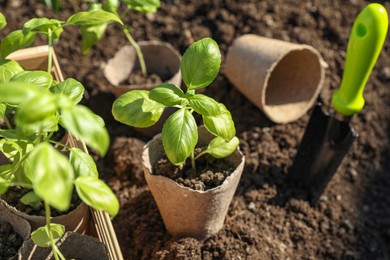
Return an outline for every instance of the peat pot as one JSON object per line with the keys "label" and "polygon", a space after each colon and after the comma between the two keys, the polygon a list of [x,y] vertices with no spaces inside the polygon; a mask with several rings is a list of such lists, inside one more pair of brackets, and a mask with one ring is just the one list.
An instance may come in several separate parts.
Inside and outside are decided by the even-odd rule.
{"label": "peat pot", "polygon": [[[234,172],[218,187],[204,191],[197,191],[180,185],[170,178],[163,176],[153,175],[153,169],[156,164],[163,156],[164,152],[161,139],[161,133],[145,145],[143,153],[143,164],[145,177],[163,219],[165,226],[169,233],[175,237],[193,237],[199,240],[203,240],[213,234],[217,233],[222,227],[230,204],[239,182],[244,165],[245,158],[238,148],[235,152],[225,159],[235,168]],[[204,146],[214,137],[206,131],[205,128],[199,128],[199,137],[198,146]]]}
{"label": "peat pot", "polygon": [[305,114],[314,104],[323,86],[326,64],[323,60],[319,52],[311,46],[302,44],[297,44],[279,40],[248,34],[237,38],[229,48],[226,59],[224,71],[225,75],[234,86],[255,105],[271,120],[276,123],[287,123],[296,120]]}
{"label": "peat pot", "polygon": [[[90,236],[72,232],[66,232],[62,238],[57,242],[57,246],[61,253],[66,259],[89,260],[93,259],[100,260],[110,260],[109,256],[108,251],[106,246],[97,239]],[[30,238],[29,240],[25,241],[21,249],[19,250],[18,255],[14,260],[19,259],[38,259],[47,260],[54,259],[53,254],[50,247],[44,248],[36,246]]]}

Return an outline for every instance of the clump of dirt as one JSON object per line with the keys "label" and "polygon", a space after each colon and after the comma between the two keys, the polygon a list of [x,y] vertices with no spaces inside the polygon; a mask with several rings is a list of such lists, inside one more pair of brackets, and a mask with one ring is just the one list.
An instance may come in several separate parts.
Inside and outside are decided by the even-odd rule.
{"label": "clump of dirt", "polygon": [[16,255],[20,247],[22,246],[23,240],[14,230],[11,224],[7,222],[0,222],[0,259],[8,259]]}

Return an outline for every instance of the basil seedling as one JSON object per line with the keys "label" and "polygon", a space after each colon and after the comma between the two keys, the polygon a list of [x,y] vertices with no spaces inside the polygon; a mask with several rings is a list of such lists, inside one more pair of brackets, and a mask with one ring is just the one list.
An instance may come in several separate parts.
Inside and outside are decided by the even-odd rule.
{"label": "basil seedling", "polygon": [[[162,131],[162,140],[165,153],[172,164],[181,165],[191,156],[192,166],[195,170],[195,159],[206,153],[210,154],[216,158],[223,158],[231,154],[238,147],[239,139],[235,136],[236,132],[232,116],[224,105],[205,95],[195,93],[199,89],[207,87],[218,76],[221,60],[221,56],[219,48],[216,42],[210,38],[205,38],[194,43],[186,50],[181,61],[181,70],[184,82],[187,88],[185,93],[176,85],[164,83],[150,91],[142,90],[134,90],[126,93],[116,99],[111,110],[115,119],[125,124],[136,127],[148,127],[154,125],[160,118],[165,108],[174,107],[178,109],[165,121]],[[194,150],[198,140],[197,124],[193,115],[194,111],[201,115],[206,129],[215,136],[206,149],[195,157]]]}

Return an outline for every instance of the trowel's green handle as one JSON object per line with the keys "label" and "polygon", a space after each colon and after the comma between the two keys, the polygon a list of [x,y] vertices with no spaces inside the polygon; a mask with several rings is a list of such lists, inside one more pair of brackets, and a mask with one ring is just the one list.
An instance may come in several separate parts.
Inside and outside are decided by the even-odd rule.
{"label": "trowel's green handle", "polygon": [[356,19],[353,26],[348,45],[344,71],[340,88],[332,94],[332,102],[333,106],[338,113],[345,116],[350,116],[360,111],[364,105],[363,91],[366,83],[379,55],[386,37],[388,26],[388,16],[385,8],[381,4],[373,3],[365,7],[360,13]]}

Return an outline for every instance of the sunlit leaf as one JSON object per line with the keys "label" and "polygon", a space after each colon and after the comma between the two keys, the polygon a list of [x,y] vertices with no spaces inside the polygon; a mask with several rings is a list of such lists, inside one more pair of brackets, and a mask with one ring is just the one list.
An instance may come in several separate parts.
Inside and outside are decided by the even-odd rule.
{"label": "sunlit leaf", "polygon": [[215,158],[224,158],[228,156],[234,152],[239,144],[239,140],[237,137],[233,137],[230,141],[226,142],[223,138],[219,137],[215,137],[209,144],[207,148],[203,153],[208,153],[214,157]]}
{"label": "sunlit leaf", "polygon": [[98,210],[105,210],[112,218],[118,214],[120,205],[118,200],[115,195],[109,187],[104,182],[100,180],[95,177],[89,176],[80,176],[75,180],[75,184],[77,193],[82,200],[84,202],[91,207]]}
{"label": "sunlit leaf", "polygon": [[16,74],[24,70],[19,64],[18,62],[4,59],[0,59],[0,83],[5,83],[9,82],[12,77]]}
{"label": "sunlit leaf", "polygon": [[219,103],[220,114],[213,116],[203,116],[203,121],[205,126],[208,131],[216,136],[217,136],[221,137],[227,141],[229,141],[235,136],[236,132],[234,124],[232,117],[230,113],[223,104]]}
{"label": "sunlit leaf", "polygon": [[170,116],[164,124],[162,131],[162,141],[165,153],[170,161],[175,165],[180,165],[184,163],[194,149],[197,143],[198,139],[198,135],[197,126],[194,117],[187,109],[183,108],[177,111]]}
{"label": "sunlit leaf", "polygon": [[96,116],[89,108],[79,105],[75,105],[77,106],[66,108],[68,109],[62,109],[61,114],[61,122],[64,127],[69,131],[77,138],[83,141],[90,147],[98,152],[102,156],[104,156],[108,149],[110,140],[107,129],[101,125],[101,121]]}
{"label": "sunlit leaf", "polygon": [[145,128],[154,125],[160,118],[164,110],[165,106],[149,98],[149,91],[143,90],[135,90],[126,93],[117,98],[113,104],[112,113],[115,119],[120,122],[131,126]]}
{"label": "sunlit leaf", "polygon": [[37,32],[45,34],[49,34],[49,29],[52,33],[53,37],[53,39],[58,39],[63,31],[62,24],[64,23],[56,19],[40,18],[32,18],[25,23],[23,27],[23,32],[26,36],[29,32]]}
{"label": "sunlit leaf", "polygon": [[23,204],[28,205],[33,205],[31,206],[38,205],[42,202],[42,200],[34,191],[30,191],[21,197],[20,200]]}
{"label": "sunlit leaf", "polygon": [[1,30],[6,27],[7,23],[5,16],[0,12],[0,30]]}
{"label": "sunlit leaf", "polygon": [[64,95],[68,97],[72,100],[74,104],[77,104],[82,100],[85,89],[81,82],[78,81],[72,78],[67,78],[67,79],[59,83],[53,87],[51,89],[52,92],[58,94]]}
{"label": "sunlit leaf", "polygon": [[[49,247],[51,246],[50,233],[47,225],[40,227],[31,233],[31,238],[34,243],[35,244],[40,247]],[[50,226],[51,233],[51,237],[53,238],[54,243],[58,241],[63,235],[65,233],[65,229],[64,225],[51,223]]]}
{"label": "sunlit leaf", "polygon": [[11,78],[11,81],[23,82],[30,83],[42,88],[49,89],[51,86],[53,82],[53,76],[49,73],[45,71],[41,71],[37,70],[35,71],[22,71],[18,73]]}
{"label": "sunlit leaf", "polygon": [[24,166],[24,172],[26,176],[31,182],[33,185],[34,192],[45,201],[58,210],[63,211],[67,210],[69,208],[72,196],[74,176],[73,170],[67,158],[48,143],[43,142],[37,145],[33,151],[29,155],[25,161]]}
{"label": "sunlit leaf", "polygon": [[189,90],[202,88],[207,86],[215,79],[218,74],[220,66],[221,60],[221,56],[219,48],[217,43],[213,39],[209,38],[204,38],[190,45],[190,46],[185,52],[181,61],[181,71],[184,82]]}
{"label": "sunlit leaf", "polygon": [[122,0],[123,3],[127,4],[128,8],[131,9],[135,10],[142,13],[153,13],[157,11],[157,10],[160,6],[160,0]]}
{"label": "sunlit leaf", "polygon": [[98,171],[95,163],[92,157],[78,148],[71,148],[70,151],[70,162],[73,167],[75,175],[76,178],[80,176],[92,176],[96,178],[98,177]]}
{"label": "sunlit leaf", "polygon": [[98,11],[87,12],[89,11],[84,12],[80,12],[75,14],[68,18],[68,19],[65,24],[71,25],[75,25],[92,26],[104,24],[104,23],[117,22],[122,25],[123,25],[123,23],[120,18],[116,15],[112,13],[102,10],[96,10]]}
{"label": "sunlit leaf", "polygon": [[152,89],[149,94],[149,98],[162,104],[166,106],[172,106],[177,105],[181,103],[184,97],[184,95],[183,91],[174,85],[172,84],[164,83]]}
{"label": "sunlit leaf", "polygon": [[34,32],[23,33],[22,30],[17,30],[10,33],[4,38],[2,39],[0,47],[0,57],[3,58],[7,57],[7,56],[13,52],[29,46],[34,42],[36,37],[36,33]]}
{"label": "sunlit leaf", "polygon": [[202,115],[211,116],[218,115],[220,112],[218,103],[213,99],[202,94],[196,94],[194,95],[189,97],[188,99],[191,106],[196,112]]}

